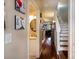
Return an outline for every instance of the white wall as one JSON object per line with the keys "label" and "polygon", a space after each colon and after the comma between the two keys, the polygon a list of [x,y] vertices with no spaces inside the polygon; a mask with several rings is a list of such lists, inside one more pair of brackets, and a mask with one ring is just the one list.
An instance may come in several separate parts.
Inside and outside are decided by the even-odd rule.
{"label": "white wall", "polygon": [[29,50],[30,57],[36,57],[36,38],[30,38],[29,43],[29,49],[30,51]]}
{"label": "white wall", "polygon": [[69,50],[68,54],[69,58],[67,59],[75,59],[75,48],[74,50],[75,46],[75,0],[70,0],[69,7],[70,5],[69,14],[69,29],[70,31],[69,36],[70,34],[69,40],[70,38],[69,43]]}
{"label": "white wall", "polygon": [[[32,2],[36,9],[36,21],[37,19],[36,24],[36,32],[37,36],[36,39],[30,40],[30,37],[28,41],[29,43],[29,57],[32,56],[36,57],[34,58],[39,58],[40,54],[40,39],[39,34],[40,30],[39,29],[40,17],[40,12],[38,6],[35,1],[36,0],[32,0],[29,2]],[[29,30],[29,32],[30,32],[30,31]]]}
{"label": "white wall", "polygon": [[[6,29],[5,29],[5,33],[11,33],[12,34],[12,40],[11,43],[5,43],[5,47],[4,47],[5,48],[4,51],[5,53],[4,53],[5,54],[4,57],[5,59],[27,59],[27,57],[28,55],[27,55],[27,29],[24,30],[15,30],[14,28],[16,28],[14,27],[15,23],[14,23],[15,22],[15,17],[13,16],[18,15],[18,16],[22,16],[23,18],[25,18],[26,21],[26,23],[28,19],[26,19],[26,15],[27,13],[25,15],[20,13],[15,10],[15,0],[5,0],[5,13],[6,13],[5,23],[6,23]],[[26,3],[27,4],[27,3]],[[27,5],[26,5],[27,6]],[[27,25],[26,26],[27,26]]]}

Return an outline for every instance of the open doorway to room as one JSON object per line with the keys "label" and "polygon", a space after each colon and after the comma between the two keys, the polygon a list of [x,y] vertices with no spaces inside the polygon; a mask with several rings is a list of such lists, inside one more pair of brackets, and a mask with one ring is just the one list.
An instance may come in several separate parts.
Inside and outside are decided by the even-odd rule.
{"label": "open doorway to room", "polygon": [[41,47],[41,52],[40,59],[68,59],[68,50],[69,44],[68,46],[69,34],[69,28],[68,24],[69,26],[68,22],[69,24],[68,19],[68,7],[69,3],[68,5],[69,1],[67,0],[57,0],[53,1],[55,0],[48,1],[50,0],[45,0],[41,1],[37,0],[39,1],[36,1],[38,5],[39,6],[41,11],[40,15],[41,17],[40,21],[42,22],[40,22],[41,26],[40,31],[41,35],[40,33]]}
{"label": "open doorway to room", "polygon": [[[37,21],[39,20],[35,21],[36,19],[37,14],[37,10],[32,3],[31,5],[30,3],[30,12],[29,10],[30,14],[29,12],[30,16],[30,20],[31,20],[30,23],[31,23],[30,25],[30,29],[31,29],[29,33],[30,33],[29,37],[31,37],[29,38],[33,40],[30,40],[31,45],[29,44],[30,49],[32,48],[32,50],[30,50],[31,52],[29,52],[34,54],[32,56],[32,57],[36,57],[36,56],[38,52],[38,49],[40,53],[39,54],[39,59],[68,59],[68,50],[69,44],[68,46],[69,36],[69,28],[68,24],[69,26],[68,13],[68,9],[69,3],[68,5],[69,1],[67,0],[50,0],[52,1],[46,0],[41,0],[43,1],[39,0],[32,0],[35,1],[37,5],[39,8],[40,14],[39,12],[40,19],[39,19],[40,21],[38,25],[39,25],[38,27],[37,24],[38,22]],[[36,44],[37,46],[37,40],[40,42],[37,48]],[[39,30],[35,30],[37,29],[37,27],[39,28]],[[39,32],[41,34],[36,34]],[[36,37],[39,35],[39,38]],[[34,51],[32,52],[33,49],[34,47]],[[32,21],[31,19],[32,18]]]}

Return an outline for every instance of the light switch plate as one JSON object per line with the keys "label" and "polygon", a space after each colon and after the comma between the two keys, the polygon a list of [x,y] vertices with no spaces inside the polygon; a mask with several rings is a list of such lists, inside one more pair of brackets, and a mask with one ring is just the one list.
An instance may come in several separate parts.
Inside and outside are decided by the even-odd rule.
{"label": "light switch plate", "polygon": [[13,42],[12,41],[12,34],[10,33],[5,33],[4,38],[4,42],[5,44]]}

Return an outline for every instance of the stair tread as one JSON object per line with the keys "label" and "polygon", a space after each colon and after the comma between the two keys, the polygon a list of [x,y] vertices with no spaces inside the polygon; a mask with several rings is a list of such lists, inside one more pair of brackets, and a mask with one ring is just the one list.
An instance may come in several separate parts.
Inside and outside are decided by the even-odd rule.
{"label": "stair tread", "polygon": [[65,35],[64,36],[60,35],[60,37],[70,37]]}
{"label": "stair tread", "polygon": [[68,45],[68,42],[60,42],[60,45]]}
{"label": "stair tread", "polygon": [[70,31],[66,30],[61,30],[60,33],[62,32],[67,33]]}
{"label": "stair tread", "polygon": [[60,40],[60,42],[68,42],[68,40]]}
{"label": "stair tread", "polygon": [[68,51],[68,47],[61,47],[60,46],[59,51]]}

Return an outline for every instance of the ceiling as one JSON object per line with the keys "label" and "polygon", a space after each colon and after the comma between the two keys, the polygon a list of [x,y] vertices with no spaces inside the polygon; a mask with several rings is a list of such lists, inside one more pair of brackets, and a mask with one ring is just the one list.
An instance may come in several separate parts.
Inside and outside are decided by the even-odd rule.
{"label": "ceiling", "polygon": [[[54,14],[55,9],[56,10],[60,12],[59,13],[60,17],[64,20],[64,19],[67,20],[68,16],[67,18],[68,14],[68,8],[67,10],[68,6],[65,7],[60,9],[60,10],[57,9],[58,3],[61,3],[63,5],[68,5],[68,0],[35,0],[41,11],[42,12],[43,12],[44,17],[48,18],[46,17],[51,18],[53,18]],[[51,16],[50,17],[50,15],[51,15]]]}
{"label": "ceiling", "polygon": [[56,8],[58,1],[59,0],[34,0],[36,1],[38,5],[41,10],[52,10]]}
{"label": "ceiling", "polygon": [[41,11],[42,15],[42,16],[44,19],[44,21],[51,21],[53,19],[54,15],[54,9],[55,11],[58,3],[58,0],[35,0]]}

